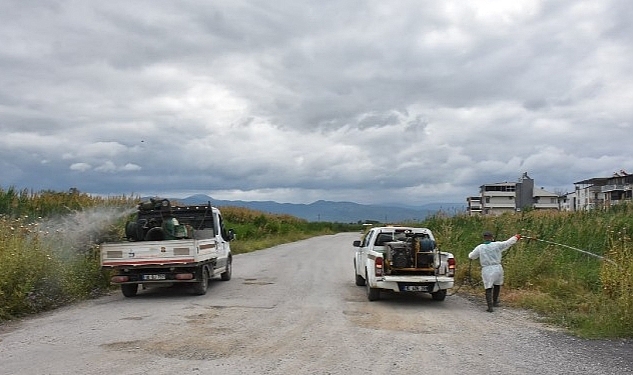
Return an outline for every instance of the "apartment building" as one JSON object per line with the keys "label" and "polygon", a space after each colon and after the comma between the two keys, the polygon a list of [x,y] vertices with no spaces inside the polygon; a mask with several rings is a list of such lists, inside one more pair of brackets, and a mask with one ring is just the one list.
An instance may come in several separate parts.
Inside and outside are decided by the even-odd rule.
{"label": "apartment building", "polygon": [[481,214],[482,212],[482,197],[480,196],[469,196],[471,197],[467,197],[467,209],[468,213],[472,215],[477,214]]}
{"label": "apartment building", "polygon": [[467,198],[467,210],[470,215],[482,214],[487,215],[498,215],[506,212],[519,211],[523,209],[530,208],[539,210],[544,209],[567,211],[575,211],[609,207],[627,201],[633,200],[633,174],[621,170],[610,177],[601,177],[585,179],[574,183],[574,191],[561,195],[549,192],[543,189],[534,187],[534,181],[525,172],[517,182],[507,182],[480,185],[480,195]]}
{"label": "apartment building", "polygon": [[569,209],[574,211],[608,207],[625,201],[629,201],[633,199],[633,175],[623,170],[619,172],[615,172],[612,177],[606,177],[592,178],[580,181],[574,183],[575,188],[574,193],[570,193],[569,199],[574,202],[567,205]]}
{"label": "apartment building", "polygon": [[467,198],[467,210],[470,215],[475,215],[479,214],[488,215],[499,215],[508,212],[515,212],[530,208],[533,209],[549,209],[558,210],[558,195],[547,191],[541,188],[534,188],[534,180],[524,173],[517,182],[506,182],[480,185],[480,192],[479,196],[472,196]]}

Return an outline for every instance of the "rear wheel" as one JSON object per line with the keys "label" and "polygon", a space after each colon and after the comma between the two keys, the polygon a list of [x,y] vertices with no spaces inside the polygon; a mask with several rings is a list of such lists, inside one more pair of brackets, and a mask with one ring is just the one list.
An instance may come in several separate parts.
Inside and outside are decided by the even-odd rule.
{"label": "rear wheel", "polygon": [[126,297],[133,297],[137,295],[138,289],[138,284],[122,284],[121,287],[122,294]]}
{"label": "rear wheel", "polygon": [[209,279],[209,275],[208,271],[206,267],[205,266],[202,270],[202,280],[194,284],[193,289],[194,294],[198,295],[202,295],[206,294],[208,287]]}
{"label": "rear wheel", "polygon": [[447,294],[447,290],[439,290],[439,291],[432,293],[431,293],[433,300],[437,301],[441,301],[445,300]]}

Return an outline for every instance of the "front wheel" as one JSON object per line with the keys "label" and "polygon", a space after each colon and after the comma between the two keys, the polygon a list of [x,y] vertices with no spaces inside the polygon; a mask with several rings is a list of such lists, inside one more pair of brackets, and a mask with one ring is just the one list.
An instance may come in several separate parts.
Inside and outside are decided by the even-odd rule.
{"label": "front wheel", "polygon": [[367,296],[369,301],[376,301],[380,299],[380,289],[378,288],[372,288],[367,280],[366,279],[365,286],[366,284]]}
{"label": "front wheel", "polygon": [[229,257],[227,260],[226,269],[225,267],[225,272],[221,273],[221,275],[220,276],[222,281],[227,281],[231,279],[232,273],[232,258]]}
{"label": "front wheel", "polygon": [[362,276],[358,275],[356,267],[356,262],[354,262],[355,276],[355,285],[358,286],[365,286],[366,282],[366,281]]}

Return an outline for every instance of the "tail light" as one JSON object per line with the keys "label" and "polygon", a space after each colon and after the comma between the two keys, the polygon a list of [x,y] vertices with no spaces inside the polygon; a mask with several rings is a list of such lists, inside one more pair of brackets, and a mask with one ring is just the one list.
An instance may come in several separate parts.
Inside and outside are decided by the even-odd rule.
{"label": "tail light", "polygon": [[190,280],[194,279],[194,274],[192,273],[180,273],[175,275],[175,279],[178,280]]}
{"label": "tail light", "polygon": [[383,276],[383,269],[384,259],[381,257],[377,257],[375,260],[375,276],[379,277]]}
{"label": "tail light", "polygon": [[448,261],[448,276],[454,276],[456,267],[456,262],[455,258],[449,258]]}
{"label": "tail light", "polygon": [[111,278],[111,282],[114,283],[121,283],[129,281],[129,276],[122,276],[118,275],[120,276],[114,276]]}

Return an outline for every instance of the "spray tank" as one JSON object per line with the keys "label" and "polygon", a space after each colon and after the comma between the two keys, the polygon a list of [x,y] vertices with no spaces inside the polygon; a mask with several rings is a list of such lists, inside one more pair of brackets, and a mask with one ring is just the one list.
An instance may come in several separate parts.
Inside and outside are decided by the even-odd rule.
{"label": "spray tank", "polygon": [[392,274],[403,273],[414,271],[425,271],[434,274],[439,265],[439,256],[435,241],[426,233],[404,233],[404,236],[396,239],[396,241],[386,242],[386,256],[389,269]]}
{"label": "spray tank", "polygon": [[168,199],[154,198],[150,198],[149,200],[138,204],[136,215],[134,220],[127,222],[125,228],[125,235],[128,241],[157,241],[194,238],[194,231],[213,230],[213,224],[210,201],[207,205],[197,206],[173,206]]}

